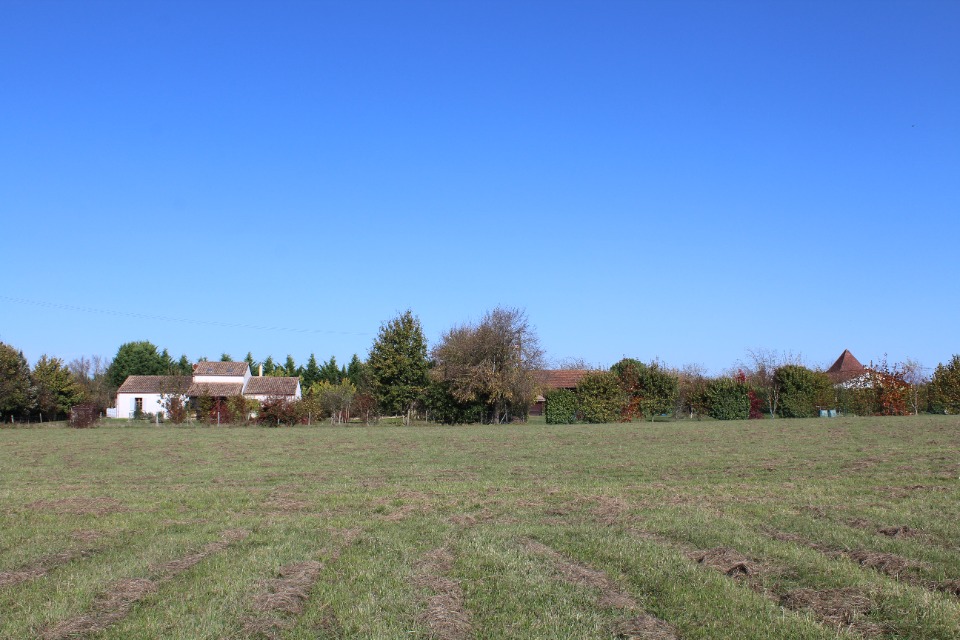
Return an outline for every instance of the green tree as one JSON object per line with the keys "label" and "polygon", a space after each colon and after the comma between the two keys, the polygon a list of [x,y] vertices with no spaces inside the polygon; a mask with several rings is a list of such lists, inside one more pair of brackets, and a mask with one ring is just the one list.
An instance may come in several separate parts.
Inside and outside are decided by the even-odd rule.
{"label": "green tree", "polygon": [[432,352],[434,367],[430,374],[438,380],[448,383],[452,394],[460,402],[479,401],[488,407],[487,421],[495,423],[509,422],[514,416],[525,419],[530,406],[535,401],[537,384],[533,374],[542,368],[543,352],[539,345],[539,340],[522,311],[497,307],[485,315],[477,325],[463,325],[446,332]]}
{"label": "green tree", "polygon": [[193,372],[192,365],[185,354],[183,354],[177,363],[175,375],[186,376],[191,376]]}
{"label": "green tree", "polygon": [[83,398],[83,391],[82,387],[59,358],[51,358],[44,354],[37,362],[31,375],[37,411],[51,419],[55,419],[59,416],[68,414],[71,407],[81,402]]}
{"label": "green tree", "polygon": [[344,423],[349,421],[351,405],[357,390],[349,381],[334,384],[321,380],[310,389],[310,396],[317,398],[325,416],[329,417],[332,424]]}
{"label": "green tree", "polygon": [[371,349],[368,360],[373,378],[376,382],[378,401],[385,412],[405,415],[405,422],[409,422],[416,404],[420,401],[427,386],[427,347],[420,321],[408,310],[380,327],[378,335]]}
{"label": "green tree", "polygon": [[346,369],[346,376],[355,387],[361,392],[370,388],[372,383],[369,380],[369,370],[365,363],[358,358],[357,354],[353,354],[351,360]]}
{"label": "green tree", "polygon": [[749,418],[750,412],[750,403],[749,389],[745,381],[745,377],[741,375],[736,378],[724,377],[712,380],[707,384],[706,393],[706,401],[709,415],[715,419],[722,420],[745,420]]}
{"label": "green tree", "polygon": [[304,367],[301,381],[303,389],[308,389],[311,387],[321,379],[321,370],[319,366],[314,353],[311,353],[306,366]]}
{"label": "green tree", "polygon": [[268,376],[273,375],[277,367],[273,360],[272,356],[268,356],[263,363],[263,375]]}
{"label": "green tree", "polygon": [[953,355],[950,361],[946,364],[938,364],[935,370],[933,378],[929,386],[930,410],[939,413],[946,413],[955,414],[960,413],[960,355]]}
{"label": "green tree", "polygon": [[28,411],[31,403],[30,392],[31,385],[30,376],[30,368],[22,352],[0,341],[0,416],[6,420],[13,416],[22,415]]}
{"label": "green tree", "polygon": [[319,379],[327,382],[333,385],[338,385],[343,380],[344,375],[337,363],[335,356],[331,356],[329,360],[324,363],[320,369],[320,374]]}
{"label": "green tree", "polygon": [[120,346],[107,373],[107,379],[115,388],[120,386],[131,375],[164,375],[169,373],[170,365],[169,357],[165,357],[158,352],[157,347],[148,341],[128,342]]}
{"label": "green tree", "polygon": [[596,371],[586,374],[578,383],[576,389],[578,412],[579,416],[583,421],[591,423],[608,423],[620,421],[627,398],[622,388],[620,378],[613,372]]}
{"label": "green tree", "polygon": [[231,356],[225,352],[224,351],[221,355],[220,360],[222,362],[232,362],[233,360]]}
{"label": "green tree", "polygon": [[800,417],[816,417],[818,408],[836,404],[835,396],[830,379],[826,374],[820,371],[815,371],[801,365],[789,364],[777,368],[774,378],[779,391],[780,403],[780,415],[785,418]]}
{"label": "green tree", "polygon": [[424,402],[429,420],[445,424],[459,424],[478,423],[483,421],[487,412],[485,405],[477,401],[467,402],[458,401],[452,394],[449,383],[438,380],[431,377],[427,389]]}
{"label": "green tree", "polygon": [[648,417],[652,420],[656,416],[673,410],[677,399],[679,382],[677,375],[664,369],[659,362],[654,361],[647,365],[635,359],[626,358],[612,366],[611,370],[618,378],[626,399],[624,418],[629,419],[639,416]]}

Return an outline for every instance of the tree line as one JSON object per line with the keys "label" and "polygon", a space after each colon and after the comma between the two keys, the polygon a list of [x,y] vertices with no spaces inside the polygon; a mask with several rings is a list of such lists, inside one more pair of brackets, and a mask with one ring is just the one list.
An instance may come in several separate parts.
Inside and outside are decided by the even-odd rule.
{"label": "tree line", "polygon": [[556,389],[546,393],[545,414],[547,423],[596,423],[665,417],[696,419],[707,417],[723,420],[743,419],[816,417],[822,411],[834,411],[847,415],[906,415],[922,412],[960,414],[960,356],[954,355],[948,363],[938,365],[931,378],[924,375],[923,369],[915,360],[891,365],[884,359],[855,376],[839,380],[826,372],[803,365],[798,357],[765,350],[749,351],[750,359],[724,375],[709,378],[699,366],[689,365],[681,369],[670,369],[655,361],[646,364],[634,359],[623,359],[608,370],[587,371],[574,389]]}
{"label": "tree line", "polygon": [[[419,319],[408,309],[381,325],[365,360],[354,354],[348,365],[340,365],[334,356],[321,363],[313,353],[302,366],[289,354],[281,363],[270,356],[257,361],[249,351],[244,359],[255,375],[299,377],[304,396],[300,402],[269,403],[258,411],[268,425],[326,420],[336,423],[358,418],[370,424],[383,416],[399,416],[406,424],[415,419],[446,423],[504,423],[526,419],[540,389],[538,373],[545,368],[544,354],[536,333],[522,309],[496,307],[474,322],[451,327],[432,347],[428,345]],[[815,416],[820,409],[835,409],[851,415],[899,415],[922,412],[960,413],[960,355],[938,365],[931,377],[914,360],[888,365],[885,358],[870,370],[869,385],[837,385],[825,372],[805,366],[797,356],[756,349],[727,373],[711,377],[698,364],[673,369],[656,360],[646,363],[627,357],[606,370],[587,370],[575,389],[547,391],[545,409],[547,422],[605,422],[670,417],[730,419]],[[101,411],[113,405],[117,389],[129,375],[192,375],[193,365],[185,355],[177,359],[146,340],[122,344],[113,359],[82,357],[68,363],[44,354],[31,369],[21,351],[0,342],[0,419],[57,419],[66,415],[72,406],[85,403]],[[193,408],[196,419],[229,416],[238,421],[250,411],[212,398]],[[233,361],[225,352],[219,360]]]}

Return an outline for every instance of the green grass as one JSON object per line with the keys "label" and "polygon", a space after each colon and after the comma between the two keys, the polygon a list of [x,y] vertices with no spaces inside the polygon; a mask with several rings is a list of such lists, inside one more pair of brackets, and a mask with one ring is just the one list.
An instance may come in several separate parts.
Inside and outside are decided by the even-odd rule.
{"label": "green grass", "polygon": [[[960,638],[960,598],[935,589],[936,584],[960,578],[960,418],[922,417],[738,422],[652,422],[622,425],[415,427],[157,427],[120,422],[87,431],[62,428],[0,429],[0,583],[14,571],[43,566],[46,574],[0,587],[0,638],[37,638],[64,621],[99,611],[104,595],[122,578],[154,579],[157,589],[134,603],[97,638],[238,638],[251,636],[250,621],[272,615],[277,637],[407,638],[431,636],[425,612],[433,592],[416,579],[424,554],[443,546],[455,559],[447,577],[457,582],[476,638],[610,638],[618,621],[638,613],[603,605],[597,588],[565,580],[553,563],[524,544],[533,538],[570,561],[604,572],[647,612],[671,623],[683,639],[816,638],[857,637],[809,613],[781,608],[778,597],[795,589],[856,589],[873,603],[860,619],[888,638]],[[311,560],[324,563],[318,578],[292,612],[258,610],[257,602],[281,567]],[[762,568],[748,580],[736,580],[688,559],[689,551],[731,546]],[[226,530],[240,528],[251,535],[166,578],[158,567],[202,550]],[[892,554],[912,566],[899,578],[860,565],[849,557],[855,549]],[[916,535],[891,538],[876,530],[907,525]],[[50,559],[68,550],[91,552],[64,560]]]}

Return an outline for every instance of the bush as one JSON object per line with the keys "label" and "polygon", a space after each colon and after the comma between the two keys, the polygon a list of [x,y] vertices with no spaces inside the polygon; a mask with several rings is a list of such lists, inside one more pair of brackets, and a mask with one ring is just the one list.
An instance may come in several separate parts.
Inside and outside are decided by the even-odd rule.
{"label": "bush", "polygon": [[647,365],[635,359],[625,358],[611,367],[611,372],[616,375],[624,395],[622,407],[622,420],[629,421],[638,417],[649,417],[652,421],[655,416],[674,410],[679,390],[679,377],[673,373],[663,370],[660,364],[654,361]]}
{"label": "bush", "polygon": [[591,372],[582,378],[578,384],[576,390],[578,414],[583,421],[591,423],[608,423],[620,421],[625,403],[625,395],[622,390],[618,376],[610,372]]}
{"label": "bush", "polygon": [[163,405],[171,422],[175,424],[181,424],[186,421],[188,414],[188,410],[186,405],[182,396],[175,394],[163,398]]}
{"label": "bush", "polygon": [[774,383],[780,389],[780,413],[782,417],[789,418],[814,417],[818,416],[818,408],[836,404],[835,396],[830,379],[824,373],[812,370],[800,365],[787,365],[777,368],[774,377]]}
{"label": "bush", "polygon": [[445,424],[466,424],[483,422],[487,410],[485,405],[480,401],[462,402],[456,400],[452,393],[448,382],[431,379],[425,393],[424,401],[426,410],[430,420]]}
{"label": "bush", "polygon": [[239,394],[228,398],[227,403],[231,419],[234,424],[247,424],[250,420],[250,416],[259,410],[260,406],[258,401],[244,397],[245,396]]}
{"label": "bush", "polygon": [[949,363],[945,365],[941,363],[937,366],[932,380],[929,386],[930,410],[936,413],[944,413],[955,414],[960,413],[960,355],[953,355]]}
{"label": "bush", "polygon": [[75,428],[89,428],[94,426],[99,418],[99,407],[95,404],[80,404],[72,407],[70,411],[69,426]]}
{"label": "bush", "polygon": [[706,399],[708,407],[708,414],[712,417],[719,420],[735,420],[748,419],[750,414],[751,402],[746,384],[741,380],[729,378],[719,378],[709,382],[706,393]]}
{"label": "bush", "polygon": [[544,410],[545,420],[547,424],[571,424],[577,422],[577,396],[573,391],[566,389],[555,389],[548,391],[545,395],[545,405]]}
{"label": "bush", "polygon": [[258,423],[265,426],[278,427],[282,425],[294,425],[300,422],[302,415],[301,406],[301,402],[290,402],[283,398],[275,398],[264,401],[261,405],[257,418]]}

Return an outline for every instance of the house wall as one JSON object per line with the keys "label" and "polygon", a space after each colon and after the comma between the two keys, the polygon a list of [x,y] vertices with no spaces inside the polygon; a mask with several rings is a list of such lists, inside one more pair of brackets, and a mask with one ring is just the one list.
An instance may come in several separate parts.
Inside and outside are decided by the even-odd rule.
{"label": "house wall", "polygon": [[195,383],[241,383],[245,389],[245,386],[250,377],[249,371],[243,376],[233,376],[211,375],[194,375],[191,380]]}
{"label": "house wall", "polygon": [[117,418],[132,418],[135,411],[135,398],[143,398],[143,407],[142,409],[144,413],[157,413],[162,412],[166,415],[160,394],[138,393],[117,393]]}

